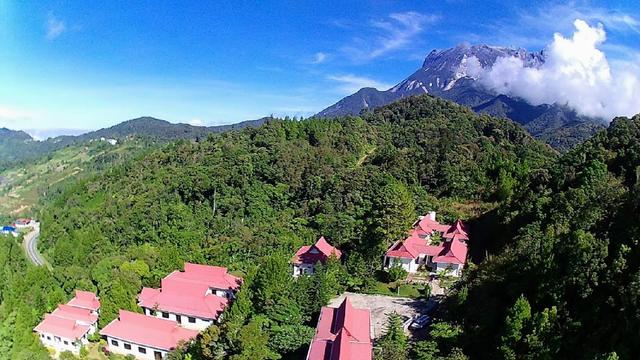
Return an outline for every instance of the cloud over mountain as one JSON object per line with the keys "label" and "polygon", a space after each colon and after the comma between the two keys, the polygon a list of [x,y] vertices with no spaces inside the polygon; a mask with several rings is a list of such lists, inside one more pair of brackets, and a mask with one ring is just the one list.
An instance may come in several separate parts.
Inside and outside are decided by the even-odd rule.
{"label": "cloud over mountain", "polygon": [[555,33],[553,42],[546,47],[544,63],[536,67],[528,67],[520,57],[500,57],[491,67],[469,66],[470,75],[477,77],[484,86],[497,93],[505,94],[522,98],[535,105],[556,103],[569,106],[582,115],[607,119],[622,115],[631,116],[640,112],[640,76],[631,64],[616,62],[616,68],[612,68],[605,54],[600,48],[606,40],[606,33],[602,23],[592,27],[585,21],[579,19],[574,21],[575,31],[570,39],[559,33]]}

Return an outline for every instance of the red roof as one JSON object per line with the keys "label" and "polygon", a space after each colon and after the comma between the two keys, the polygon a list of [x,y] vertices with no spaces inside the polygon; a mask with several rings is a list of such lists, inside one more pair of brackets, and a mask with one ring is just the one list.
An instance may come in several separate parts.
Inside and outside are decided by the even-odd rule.
{"label": "red roof", "polygon": [[444,242],[444,248],[438,256],[433,259],[433,262],[439,263],[460,264],[465,264],[468,250],[465,243],[458,239],[455,238],[450,241]]}
{"label": "red roof", "polygon": [[72,306],[91,310],[96,312],[100,307],[100,302],[98,298],[95,293],[86,291],[76,290],[76,296],[67,303]]}
{"label": "red roof", "polygon": [[443,235],[444,238],[448,238],[449,239],[454,238],[454,236],[458,235],[458,238],[462,240],[468,240],[468,230],[466,224],[464,224],[461,220],[457,220],[453,225],[449,227],[445,233]]}
{"label": "red roof", "polygon": [[314,264],[318,262],[325,262],[333,253],[337,258],[341,258],[342,252],[329,244],[324,237],[320,237],[318,241],[314,245],[308,246],[303,246],[297,251],[295,255],[292,259],[292,263],[297,264]]}
{"label": "red roof", "polygon": [[363,309],[357,309],[353,307],[348,299],[345,299],[339,308],[322,307],[315,335],[308,352],[307,360],[372,360],[372,345],[370,331],[370,314],[369,310]]}
{"label": "red roof", "polygon": [[396,257],[413,259],[417,258],[421,254],[436,256],[442,251],[442,246],[428,245],[426,239],[421,239],[415,231],[410,236],[403,241],[398,241],[387,251],[386,255],[392,257]]}
{"label": "red roof", "polygon": [[91,325],[97,322],[98,318],[98,315],[94,314],[91,310],[68,305],[60,304],[52,313],[51,315],[66,319],[74,320],[79,322],[83,324]]}
{"label": "red roof", "polygon": [[59,317],[54,315],[46,314],[44,320],[37,325],[33,330],[39,333],[45,333],[74,341],[81,338],[89,331],[90,327],[89,325],[81,324],[77,323],[76,320]]}
{"label": "red roof", "polygon": [[138,297],[139,305],[143,307],[191,316],[215,320],[228,304],[228,299],[215,295],[215,289],[224,290],[235,290],[239,288],[241,283],[241,278],[228,274],[226,268],[220,267],[185,263],[185,272],[174,271],[162,280],[160,289],[144,288]]}
{"label": "red roof", "polygon": [[427,216],[425,216],[419,220],[415,227],[416,230],[421,230],[429,234],[433,232],[442,232],[446,231],[449,227],[448,225],[444,225],[435,220],[433,220]]}
{"label": "red roof", "polygon": [[101,335],[116,338],[125,341],[167,351],[174,349],[180,341],[187,341],[197,336],[198,331],[186,329],[181,327],[174,321],[157,318],[122,310],[120,309],[119,318],[114,320],[99,332]]}

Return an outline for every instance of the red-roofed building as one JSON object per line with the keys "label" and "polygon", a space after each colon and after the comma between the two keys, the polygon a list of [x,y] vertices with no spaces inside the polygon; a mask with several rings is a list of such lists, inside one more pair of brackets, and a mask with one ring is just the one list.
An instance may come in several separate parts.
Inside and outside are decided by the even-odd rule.
{"label": "red-roofed building", "polygon": [[21,229],[33,226],[35,224],[34,223],[33,219],[29,218],[19,218],[18,220],[17,218],[13,224],[13,226],[16,228]]}
{"label": "red-roofed building", "polygon": [[306,360],[372,360],[372,351],[370,311],[365,309],[355,309],[347,298],[342,303],[339,308],[322,307],[315,335],[309,349]]}
{"label": "red-roofed building", "polygon": [[90,292],[86,291],[76,290],[75,297],[68,302],[68,306],[69,305],[90,310],[93,312],[98,313],[100,306],[100,302],[98,298],[95,293]]}
{"label": "red-roofed building", "polygon": [[175,321],[188,329],[203,330],[218,320],[220,315],[234,297],[242,282],[241,278],[229,274],[226,268],[222,267],[185,263],[183,272],[175,271],[162,280],[160,289],[144,288],[138,297],[138,303],[143,309],[144,314]]}
{"label": "red-roofed building", "polygon": [[[388,269],[396,264],[400,266],[410,273],[416,273],[422,265],[434,272],[449,270],[453,276],[459,276],[466,262],[467,252],[468,228],[461,220],[457,220],[453,225],[444,225],[437,222],[435,212],[430,212],[428,216],[420,217],[405,240],[398,241],[391,246],[385,254],[384,263],[384,268]],[[435,234],[440,234],[442,242],[438,243],[433,242],[431,237]]]}
{"label": "red-roofed building", "polygon": [[177,322],[144,315],[122,310],[120,310],[119,317],[111,322],[100,331],[100,334],[106,338],[109,352],[124,355],[132,355],[139,359],[147,359],[151,360],[164,359],[169,352],[177,347],[180,342],[187,342],[196,337],[199,331],[183,328]]}
{"label": "red-roofed building", "polygon": [[325,263],[331,255],[335,255],[339,260],[342,256],[342,252],[329,244],[324,237],[320,237],[314,245],[306,246],[302,246],[296,253],[291,262],[293,266],[293,276],[297,277],[303,274],[312,274],[315,268],[315,264],[319,262]]}
{"label": "red-roofed building", "polygon": [[97,306],[94,310],[75,306],[72,303],[77,296],[66,305],[61,304],[50,314],[45,314],[44,318],[34,329],[44,346],[53,350],[57,353],[68,351],[78,354],[82,346],[88,342],[88,336],[95,333],[98,318],[99,302],[97,297],[93,293],[76,291],[84,294],[88,298],[90,297],[97,301]]}

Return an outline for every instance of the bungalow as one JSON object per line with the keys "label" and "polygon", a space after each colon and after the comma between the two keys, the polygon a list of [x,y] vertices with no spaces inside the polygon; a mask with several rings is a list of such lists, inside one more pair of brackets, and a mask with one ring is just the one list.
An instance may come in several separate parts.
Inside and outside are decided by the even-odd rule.
{"label": "bungalow", "polygon": [[13,226],[18,229],[21,229],[33,226],[35,224],[34,223],[33,219],[29,218],[20,218],[16,220],[15,221],[13,225]]}
{"label": "bungalow", "polygon": [[325,263],[329,257],[333,254],[339,259],[342,255],[342,252],[329,244],[324,237],[320,237],[318,241],[314,245],[306,246],[302,246],[296,253],[291,262],[293,266],[293,276],[297,277],[303,274],[312,274],[315,268],[315,264],[319,262]]}
{"label": "bungalow", "polygon": [[71,303],[77,298],[77,296],[65,305],[61,304],[50,314],[46,314],[43,320],[34,329],[44,346],[53,349],[58,353],[68,351],[78,354],[82,346],[88,343],[88,336],[95,333],[98,316],[98,311],[100,304],[95,294],[87,292],[80,292],[84,294],[91,294],[93,298],[97,303],[94,303],[93,309],[89,309],[75,306]]}
{"label": "bungalow", "polygon": [[370,325],[370,311],[365,309],[357,309],[353,307],[347,297],[338,308],[322,307],[315,335],[309,348],[306,360],[332,360],[336,359],[363,360],[372,360],[372,345]]}
{"label": "bungalow", "polygon": [[165,359],[168,352],[172,351],[182,342],[186,342],[196,337],[199,331],[182,328],[176,321],[156,318],[123,310],[120,310],[119,317],[111,322],[100,331],[100,334],[106,338],[107,344],[107,348],[109,352],[126,356],[131,355],[138,359],[158,360]]}
{"label": "bungalow", "polygon": [[86,291],[76,290],[75,295],[67,304],[71,306],[90,310],[94,314],[99,314],[100,302],[98,297],[92,292]]}
{"label": "bungalow", "polygon": [[[435,218],[435,212],[431,212],[428,216],[421,217],[416,223],[406,239],[395,242],[387,251],[384,258],[384,268],[387,269],[397,264],[410,273],[415,273],[422,265],[435,272],[445,270],[450,271],[453,276],[460,276],[466,262],[467,252],[468,231],[467,227],[461,220],[457,220],[453,225],[444,225],[437,222]],[[441,242],[436,242],[432,235],[439,234]]]}
{"label": "bungalow", "polygon": [[185,263],[183,272],[175,271],[161,280],[161,285],[160,289],[148,288],[143,288],[138,298],[138,305],[142,307],[145,315],[161,318],[174,321],[186,328],[197,330],[203,330],[217,321],[223,311],[234,297],[242,282],[241,278],[228,274],[227,269],[222,267]]}

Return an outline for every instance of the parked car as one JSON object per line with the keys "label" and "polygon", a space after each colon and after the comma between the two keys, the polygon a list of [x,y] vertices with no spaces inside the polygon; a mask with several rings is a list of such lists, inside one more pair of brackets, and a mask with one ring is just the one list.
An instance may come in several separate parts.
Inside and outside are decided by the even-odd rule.
{"label": "parked car", "polygon": [[410,326],[411,329],[421,329],[430,324],[431,322],[431,318],[427,315],[420,315],[414,320]]}

